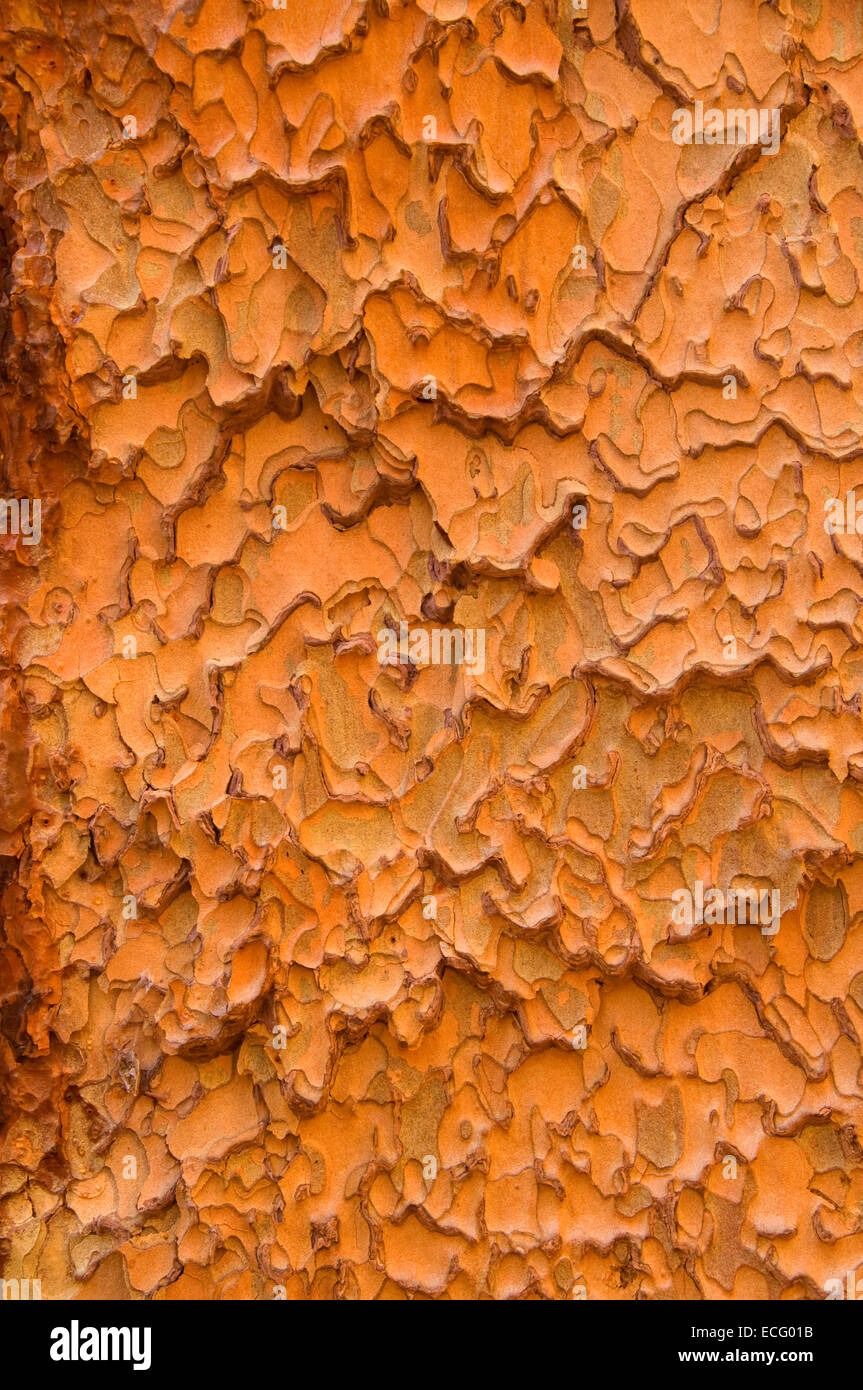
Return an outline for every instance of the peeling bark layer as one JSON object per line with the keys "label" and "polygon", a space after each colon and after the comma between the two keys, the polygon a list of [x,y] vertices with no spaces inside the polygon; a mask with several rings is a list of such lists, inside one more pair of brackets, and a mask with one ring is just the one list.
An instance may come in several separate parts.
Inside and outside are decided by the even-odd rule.
{"label": "peeling bark layer", "polygon": [[[3,500],[3,669],[0,675],[0,884],[4,918],[0,994],[0,1246],[6,1278],[40,1278],[44,1298],[822,1298],[863,1261],[860,1044],[863,1033],[863,561],[854,487],[863,509],[863,25],[851,0],[586,0],[389,0],[194,0],[190,3],[6,0],[0,11],[0,307]],[[735,132],[735,111],[775,116],[777,140],[678,140],[685,113]],[[777,914],[734,917],[747,895]]]}

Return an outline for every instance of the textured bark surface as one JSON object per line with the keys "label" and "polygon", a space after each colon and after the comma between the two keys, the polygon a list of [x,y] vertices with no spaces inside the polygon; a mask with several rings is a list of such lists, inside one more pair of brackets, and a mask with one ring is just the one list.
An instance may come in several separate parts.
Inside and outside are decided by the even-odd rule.
{"label": "textured bark surface", "polygon": [[[0,755],[2,887],[0,1226],[5,1277],[42,1279],[43,1298],[817,1298],[863,1260],[860,1046],[863,1035],[863,552],[859,535],[825,527],[825,505],[863,483],[863,23],[853,0],[528,0],[317,0],[102,3],[0,0],[2,441],[4,498],[41,499],[41,536],[0,536],[4,609]],[[710,108],[781,112],[781,146],[675,143],[675,111]],[[696,886],[780,894],[780,927],[673,919],[674,892]],[[433,632],[484,635],[483,661],[436,665],[416,655]]]}

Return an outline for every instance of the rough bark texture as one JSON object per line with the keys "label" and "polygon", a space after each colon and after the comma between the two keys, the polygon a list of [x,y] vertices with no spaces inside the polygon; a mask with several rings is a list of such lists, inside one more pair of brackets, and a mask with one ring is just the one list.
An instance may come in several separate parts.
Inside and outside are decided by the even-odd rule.
{"label": "rough bark texture", "polygon": [[[863,484],[863,30],[856,0],[528,0],[390,0],[187,1],[0,0],[2,444],[4,498],[41,499],[41,536],[0,536],[5,607],[0,750],[2,893],[0,1212],[5,1276],[41,1278],[44,1298],[815,1298],[863,1261],[860,1044],[863,1033],[863,556],[860,536],[825,527],[825,504]],[[781,147],[675,144],[674,113],[695,105],[781,112]],[[780,930],[708,919],[675,924],[672,894],[695,885],[781,894]],[[484,637],[483,661],[423,662],[433,631]]]}

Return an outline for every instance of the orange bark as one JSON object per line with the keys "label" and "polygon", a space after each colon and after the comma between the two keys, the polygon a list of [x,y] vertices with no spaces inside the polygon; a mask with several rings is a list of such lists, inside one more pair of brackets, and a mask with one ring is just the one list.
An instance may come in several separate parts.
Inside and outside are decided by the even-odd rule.
{"label": "orange bark", "polygon": [[308,0],[279,9],[264,0],[145,0],[133,6],[6,0],[0,9],[2,430],[4,646],[0,756],[4,932],[0,985],[0,1249],[6,1278],[41,1278],[44,1298],[819,1299],[863,1261],[860,1044],[863,1033],[863,562],[854,488],[863,504],[863,156],[863,35],[846,0],[608,1]]}

